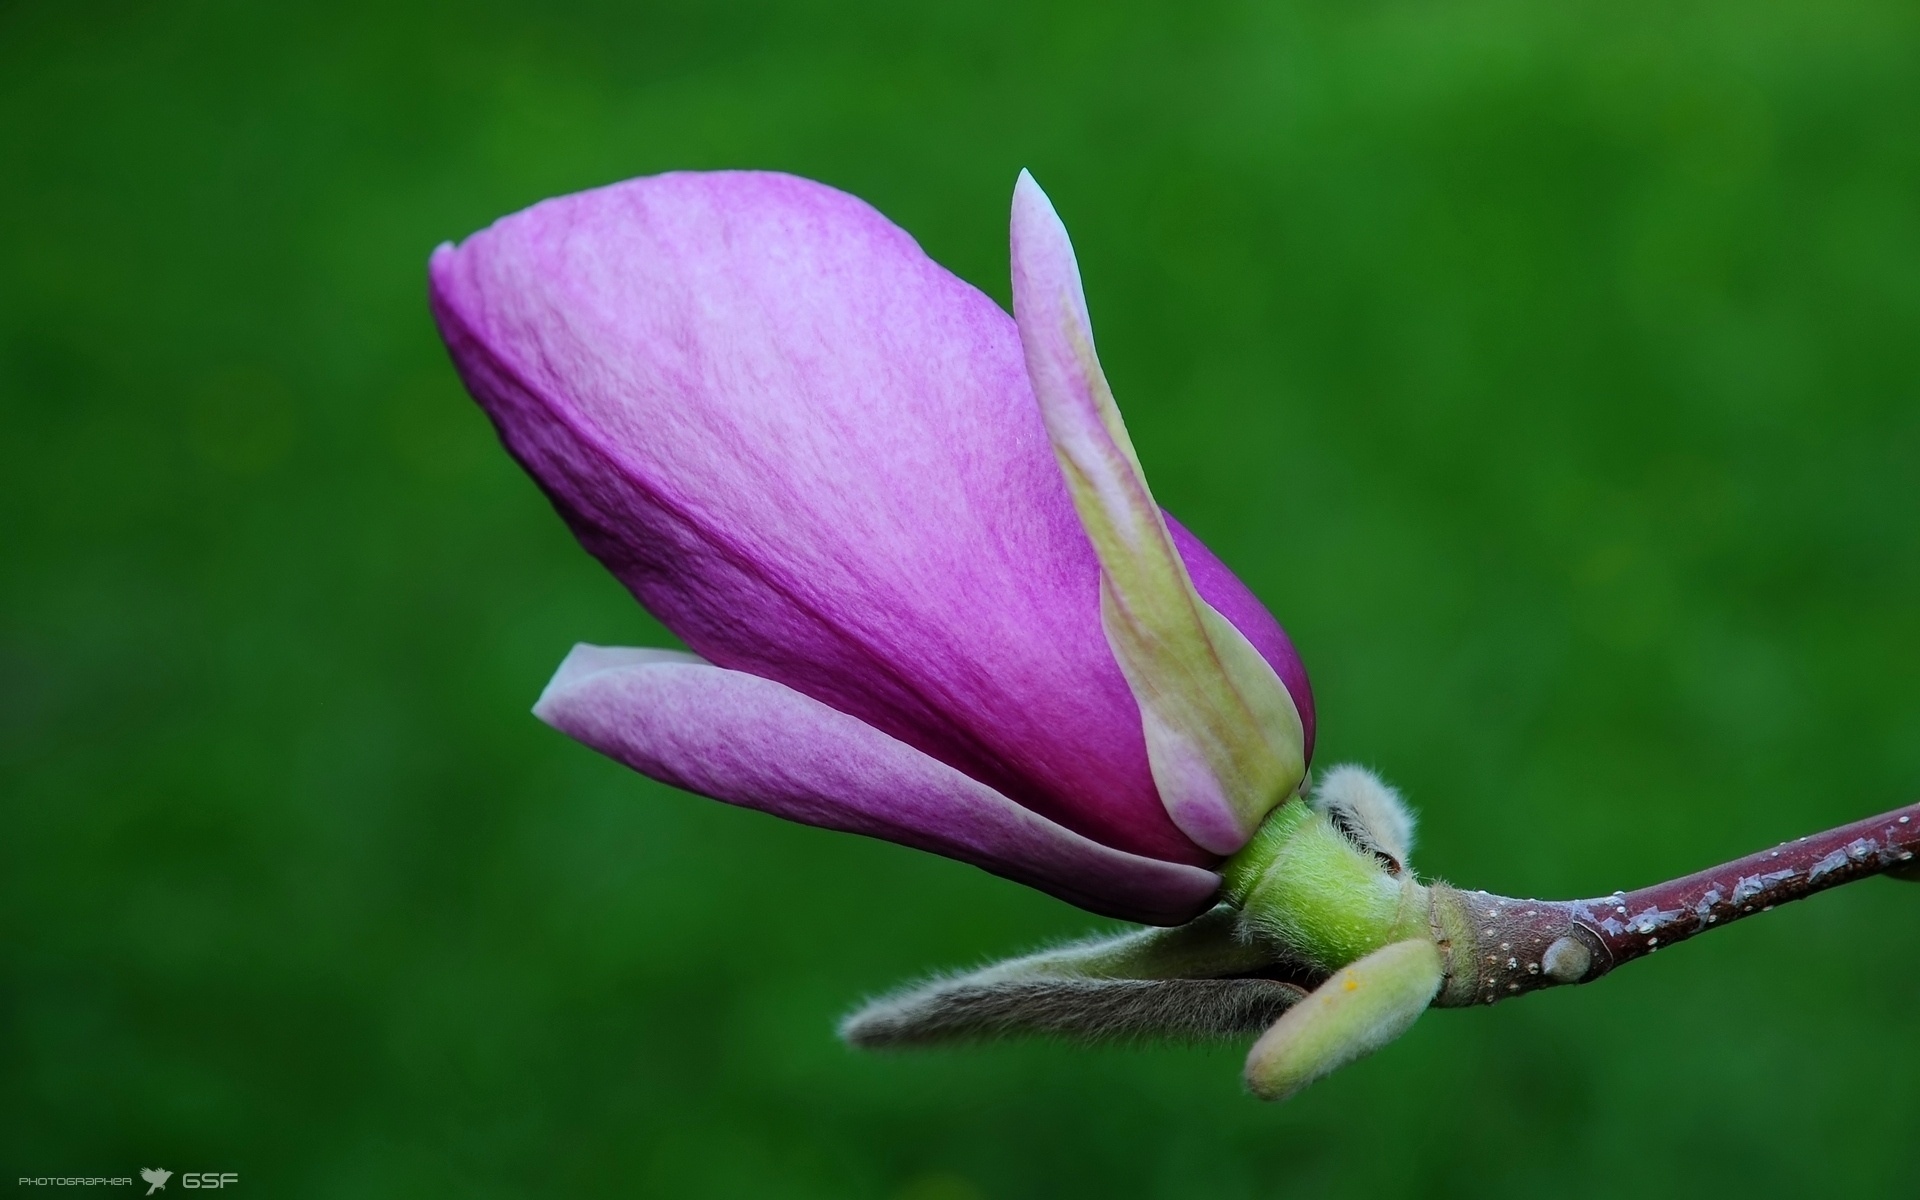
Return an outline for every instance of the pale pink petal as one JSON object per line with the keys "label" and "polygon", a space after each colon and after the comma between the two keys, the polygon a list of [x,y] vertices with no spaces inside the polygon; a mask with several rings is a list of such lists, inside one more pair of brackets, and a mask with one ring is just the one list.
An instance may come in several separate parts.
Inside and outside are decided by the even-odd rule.
{"label": "pale pink petal", "polygon": [[1176,925],[1210,905],[1219,877],[1203,869],[1127,854],[1072,832],[874,728],[774,681],[705,664],[689,654],[582,646],[565,660],[534,709],[543,721],[651,777],[707,796],[813,825],[872,836],[959,859],[1100,913],[1147,923]]}

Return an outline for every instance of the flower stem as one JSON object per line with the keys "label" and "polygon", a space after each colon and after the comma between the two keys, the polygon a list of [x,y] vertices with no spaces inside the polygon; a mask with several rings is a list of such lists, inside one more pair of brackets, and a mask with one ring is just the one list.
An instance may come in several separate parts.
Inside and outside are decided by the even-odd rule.
{"label": "flower stem", "polygon": [[1913,805],[1792,841],[1679,879],[1595,899],[1565,902],[1524,900],[1434,886],[1434,931],[1448,954],[1448,980],[1435,1004],[1451,1006],[1492,1003],[1548,986],[1591,982],[1618,966],[1711,929],[1836,886],[1884,872],[1910,876],[1920,856],[1920,804]]}

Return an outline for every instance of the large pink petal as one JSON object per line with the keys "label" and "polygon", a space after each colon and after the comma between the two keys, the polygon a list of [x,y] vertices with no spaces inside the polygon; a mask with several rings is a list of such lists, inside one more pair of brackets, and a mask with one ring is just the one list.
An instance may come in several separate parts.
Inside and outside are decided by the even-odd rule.
{"label": "large pink petal", "polygon": [[865,723],[769,679],[712,666],[686,654],[581,645],[565,660],[534,710],[547,723],[655,779],[711,797],[809,824],[876,837],[962,860],[1103,914],[1154,924],[1179,924],[1208,907],[1220,880],[1210,871],[1121,852],[1070,831]]}
{"label": "large pink petal", "polygon": [[[543,203],[433,256],[432,305],[464,379],[578,536],[670,628],[713,663],[777,680],[877,727],[1064,826],[1121,849],[1179,862],[1212,861],[1171,824],[1151,783],[1137,709],[1099,627],[1098,569],[1047,445],[1012,321],[994,302],[930,261],[907,235],[854,197],[781,174],[666,174]],[[1301,674],[1289,648],[1247,631],[1287,679]]]}

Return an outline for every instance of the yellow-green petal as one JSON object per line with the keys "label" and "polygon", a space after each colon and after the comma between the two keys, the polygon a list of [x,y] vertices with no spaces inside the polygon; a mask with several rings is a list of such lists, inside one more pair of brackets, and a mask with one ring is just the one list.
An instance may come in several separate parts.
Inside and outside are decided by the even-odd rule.
{"label": "yellow-green petal", "polygon": [[1193,842],[1214,853],[1231,854],[1245,844],[1269,812],[1294,794],[1304,775],[1304,737],[1299,711],[1279,676],[1242,634],[1197,594],[1150,490],[1098,360],[1072,246],[1052,204],[1024,171],[1015,190],[1012,222],[1013,300],[1031,382],[1077,512],[1100,561],[1102,620],[1109,644],[1140,708],[1152,776],[1172,820]]}

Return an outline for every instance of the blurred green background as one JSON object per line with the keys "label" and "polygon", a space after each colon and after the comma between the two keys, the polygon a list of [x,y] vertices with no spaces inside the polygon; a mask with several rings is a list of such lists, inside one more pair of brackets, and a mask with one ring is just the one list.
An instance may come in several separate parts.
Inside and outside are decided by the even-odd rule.
{"label": "blurred green background", "polygon": [[1158,493],[1280,613],[1314,671],[1326,764],[1355,757],[1383,769],[1424,810],[1424,871],[1520,895],[1589,894],[1646,883],[1913,799],[1920,779],[1920,14],[1905,0],[1365,3],[1348,0],[1029,3],[48,3],[0,2],[0,791],[0,1175],[229,1170],[259,1196],[1055,1197],[1909,1195],[1920,1091],[1920,889],[1874,880],[1744,924],[1585,988],[1423,1021],[1400,1045],[1276,1108],[1241,1094],[1238,1047],[1084,1052],[1041,1044],[874,1059],[845,1052],[831,1026],[863,994],[1099,925],[1058,903],[949,862],[734,810],[650,784],[537,724],[526,708],[572,642],[659,643],[666,637],[570,539],[458,388],[424,309],[426,253],[539,198],[667,168],[766,166],[826,180],[874,202],[955,271],[1005,301],[1006,206],[1017,169],[1031,166],[1074,230],[1109,369]]}

